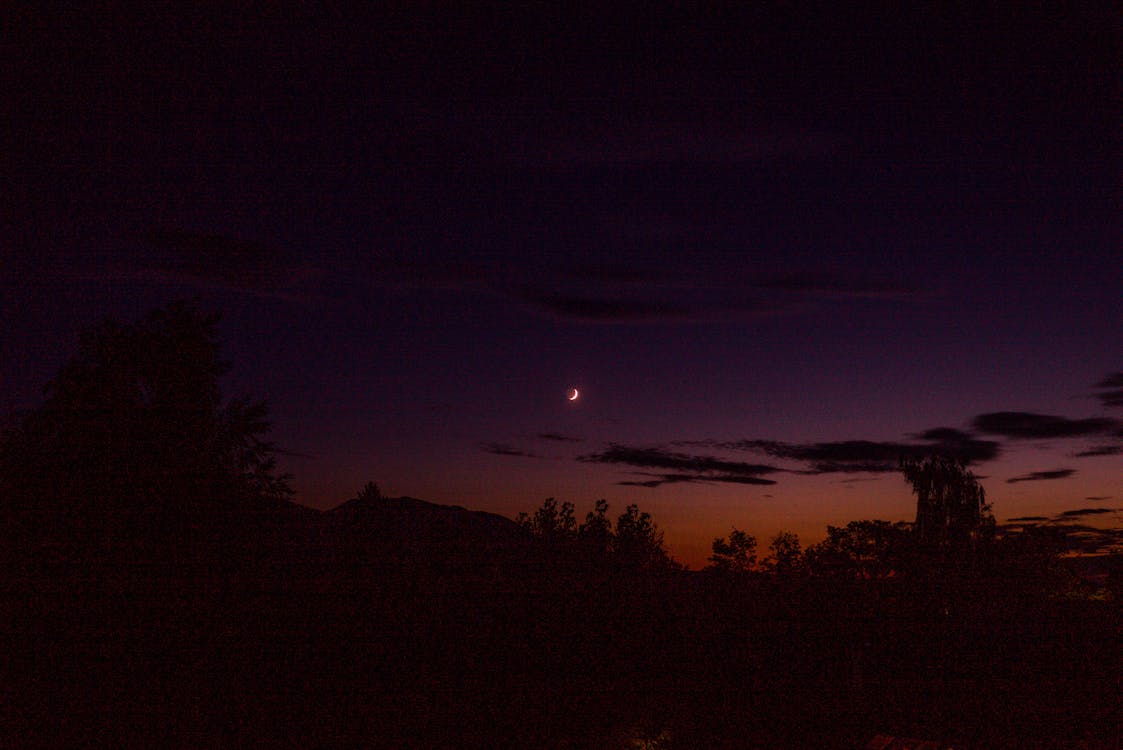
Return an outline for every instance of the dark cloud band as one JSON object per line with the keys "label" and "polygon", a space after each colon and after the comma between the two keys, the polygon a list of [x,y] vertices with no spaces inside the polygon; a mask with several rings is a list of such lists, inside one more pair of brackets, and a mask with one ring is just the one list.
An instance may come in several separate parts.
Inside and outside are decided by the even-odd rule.
{"label": "dark cloud band", "polygon": [[725,483],[763,485],[775,484],[774,480],[766,479],[761,476],[783,470],[775,466],[726,460],[704,455],[693,455],[659,448],[639,447],[611,444],[605,451],[578,456],[578,460],[584,462],[624,465],[644,469],[664,469],[669,471],[642,474],[653,478],[644,480],[629,480],[620,483],[630,486],[655,487],[665,484],[692,482],[697,483]]}
{"label": "dark cloud band", "polygon": [[1115,419],[1103,418],[1069,419],[1065,417],[1028,412],[1004,411],[978,415],[972,422],[973,427],[979,432],[1017,439],[1073,438],[1108,433],[1120,427],[1121,423]]}
{"label": "dark cloud band", "polygon": [[899,470],[899,461],[904,458],[919,458],[936,454],[948,455],[970,464],[985,462],[996,458],[1000,451],[999,443],[975,438],[968,434],[952,428],[937,428],[923,433],[918,437],[929,442],[923,443],[911,443],[857,440],[799,444],[765,440],[749,440],[715,443],[715,447],[762,453],[773,457],[810,463],[810,473],[890,473]]}

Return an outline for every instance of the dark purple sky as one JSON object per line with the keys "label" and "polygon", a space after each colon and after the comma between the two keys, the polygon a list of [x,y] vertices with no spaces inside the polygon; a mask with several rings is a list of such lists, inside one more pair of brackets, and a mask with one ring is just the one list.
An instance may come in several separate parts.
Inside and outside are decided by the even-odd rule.
{"label": "dark purple sky", "polygon": [[41,386],[73,350],[78,329],[107,314],[128,318],[185,295],[224,312],[231,392],[268,398],[300,502],[329,508],[374,479],[386,492],[514,514],[552,495],[585,509],[599,497],[652,510],[679,558],[698,564],[712,538],[735,524],[764,538],[786,527],[813,541],[829,522],[912,516],[912,497],[892,466],[898,455],[937,446],[972,458],[1000,519],[1099,510],[1063,518],[1121,526],[1123,311],[1120,17],[1107,8],[1028,16],[939,10],[897,15],[656,12],[583,17],[494,10],[451,14],[388,4],[364,15],[329,7],[201,12],[15,14],[2,87],[16,105],[5,123],[0,374],[6,409],[34,406]]}

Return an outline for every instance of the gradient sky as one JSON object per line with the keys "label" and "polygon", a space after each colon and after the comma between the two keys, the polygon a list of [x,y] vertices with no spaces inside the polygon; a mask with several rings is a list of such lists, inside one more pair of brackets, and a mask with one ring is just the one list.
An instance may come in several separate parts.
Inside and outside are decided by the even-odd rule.
{"label": "gradient sky", "polygon": [[374,479],[386,492],[513,515],[553,495],[585,512],[601,496],[617,511],[635,501],[664,527],[673,555],[696,566],[733,524],[766,539],[783,527],[815,542],[829,525],[861,518],[912,519],[915,504],[894,466],[897,455],[939,447],[971,458],[1000,521],[1032,516],[1102,527],[1123,527],[1123,312],[1120,16],[1105,5],[1056,15],[934,10],[898,15],[657,12],[547,16],[538,11],[423,12],[391,3],[358,16],[334,7],[238,12],[148,10],[145,15],[14,13],[3,77],[16,106],[5,122],[0,373],[5,411],[34,407],[42,385],[74,350],[78,330],[108,314],[131,319],[174,298],[190,297],[224,313],[229,392],[268,399],[300,503],[331,508]]}

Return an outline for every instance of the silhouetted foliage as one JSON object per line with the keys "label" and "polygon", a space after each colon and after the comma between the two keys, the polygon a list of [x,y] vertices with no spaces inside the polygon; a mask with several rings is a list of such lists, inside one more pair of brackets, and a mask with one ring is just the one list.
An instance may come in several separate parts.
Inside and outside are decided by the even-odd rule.
{"label": "silhouetted foliage", "polygon": [[556,545],[570,543],[576,539],[578,531],[572,502],[564,502],[559,506],[556,500],[551,497],[545,500],[540,508],[531,516],[521,512],[517,517],[516,521],[545,543]]}
{"label": "silhouetted foliage", "polygon": [[356,496],[356,500],[360,502],[372,502],[380,500],[383,498],[381,491],[377,484],[369,480]]}
{"label": "silhouetted foliage", "polygon": [[720,573],[734,575],[742,575],[752,572],[756,563],[756,551],[757,543],[754,537],[741,530],[734,528],[728,538],[715,538],[711,546],[712,554],[709,558],[709,568]]}
{"label": "silhouetted foliage", "polygon": [[903,565],[907,563],[908,555],[913,546],[910,524],[902,522],[893,523],[880,520],[851,522],[844,527],[828,526],[826,539],[808,548],[805,557],[808,569],[814,576],[867,580],[884,578],[902,572]]}
{"label": "silhouetted foliage", "polygon": [[996,539],[989,562],[994,574],[1002,579],[1002,592],[1007,595],[1032,596],[1043,594],[1052,595],[1060,593],[1074,583],[1071,571],[1064,566],[1062,559],[1068,548],[1065,528],[1053,525],[1030,524],[1013,533],[1005,533]]}
{"label": "silhouetted foliage", "polygon": [[663,545],[663,534],[649,513],[639,511],[638,505],[632,504],[627,506],[624,512],[617,518],[613,545],[614,551],[618,557],[630,563],[645,567],[666,565],[670,563],[670,558]]}
{"label": "silhouetted foliage", "polygon": [[599,499],[595,502],[594,509],[587,514],[584,521],[578,529],[578,540],[584,548],[599,552],[607,552],[611,550],[613,542],[612,524],[607,515],[609,505],[605,499]]}
{"label": "silhouetted foliage", "polygon": [[771,541],[769,547],[769,555],[764,562],[764,566],[767,571],[778,577],[785,578],[801,574],[805,571],[804,559],[800,541],[796,534],[781,530]]}
{"label": "silhouetted foliage", "polygon": [[640,568],[663,567],[674,565],[664,546],[663,535],[650,513],[640,511],[637,505],[629,505],[618,517],[614,527],[608,516],[609,504],[601,498],[586,516],[585,522],[577,526],[573,504],[568,502],[559,503],[553,498],[547,498],[533,514],[519,513],[515,521],[548,547],[579,550],[594,557],[611,555],[617,563]]}
{"label": "silhouetted foliage", "polygon": [[919,544],[926,549],[953,551],[972,549],[992,539],[994,532],[994,519],[986,502],[984,490],[961,459],[938,455],[922,458],[906,458],[901,461],[901,471],[917,496],[917,511],[915,531]]}
{"label": "silhouetted foliage", "polygon": [[216,504],[244,503],[251,498],[283,498],[291,493],[286,477],[276,475],[273,445],[263,437],[269,430],[266,405],[243,398],[223,402],[218,380],[229,366],[219,358],[218,315],[202,313],[189,303],[174,303],[130,325],[108,320],[82,333],[78,352],[45,388],[45,401],[4,435],[0,451],[4,487],[3,514],[32,537],[44,535],[88,547],[92,542],[110,550],[117,539],[169,532],[187,524],[169,521],[169,514],[211,513]]}

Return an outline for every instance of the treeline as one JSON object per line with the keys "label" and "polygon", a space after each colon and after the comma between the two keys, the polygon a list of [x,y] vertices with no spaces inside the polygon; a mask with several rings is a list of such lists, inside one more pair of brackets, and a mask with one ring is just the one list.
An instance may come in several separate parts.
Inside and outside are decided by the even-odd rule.
{"label": "treeline", "polygon": [[[876,520],[854,520],[843,526],[828,526],[825,539],[804,549],[797,535],[783,530],[771,538],[763,554],[754,535],[736,527],[725,537],[714,538],[704,574],[746,579],[765,576],[784,579],[804,577],[861,581],[979,577],[1018,573],[1018,577],[1039,586],[1062,586],[1060,557],[1067,551],[1064,530],[1054,526],[1028,526],[1012,534],[998,535],[994,518],[980,483],[960,459],[939,455],[901,460],[901,471],[917,496],[917,523]],[[515,520],[545,548],[597,555],[621,564],[657,569],[680,569],[665,547],[662,532],[650,514],[631,504],[612,522],[607,501],[601,498],[579,524],[573,503],[548,498],[531,514],[521,512]]]}
{"label": "treeline", "polygon": [[[1117,634],[1122,590],[1118,576],[1104,586],[1085,581],[1064,556],[1064,538],[1054,529],[1029,529],[1017,535],[998,535],[974,477],[951,459],[930,456],[909,469],[949,477],[979,509],[977,513],[951,512],[945,529],[921,535],[916,524],[858,520],[829,530],[826,539],[803,550],[795,534],[779,532],[762,552],[754,536],[739,528],[714,541],[707,567],[697,572],[684,571],[666,557],[655,521],[631,505],[620,518],[628,535],[632,518],[644,518],[645,559],[660,561],[643,567],[618,558],[610,541],[591,558],[581,540],[591,518],[608,518],[604,500],[578,525],[573,506],[549,498],[536,512],[520,518],[553,566],[529,575],[542,583],[540,601],[566,601],[564,626],[594,631],[605,642],[631,643],[630,657],[616,662],[614,675],[640,681],[662,696],[659,707],[633,700],[649,740],[661,731],[691,747],[708,745],[859,747],[876,732],[939,740],[953,747],[1117,747],[1120,737],[1118,667],[1123,661]],[[946,487],[924,486],[955,512],[963,498]],[[603,592],[608,578],[611,600],[579,598],[587,591]],[[587,654],[574,649],[571,663],[586,664]]]}

